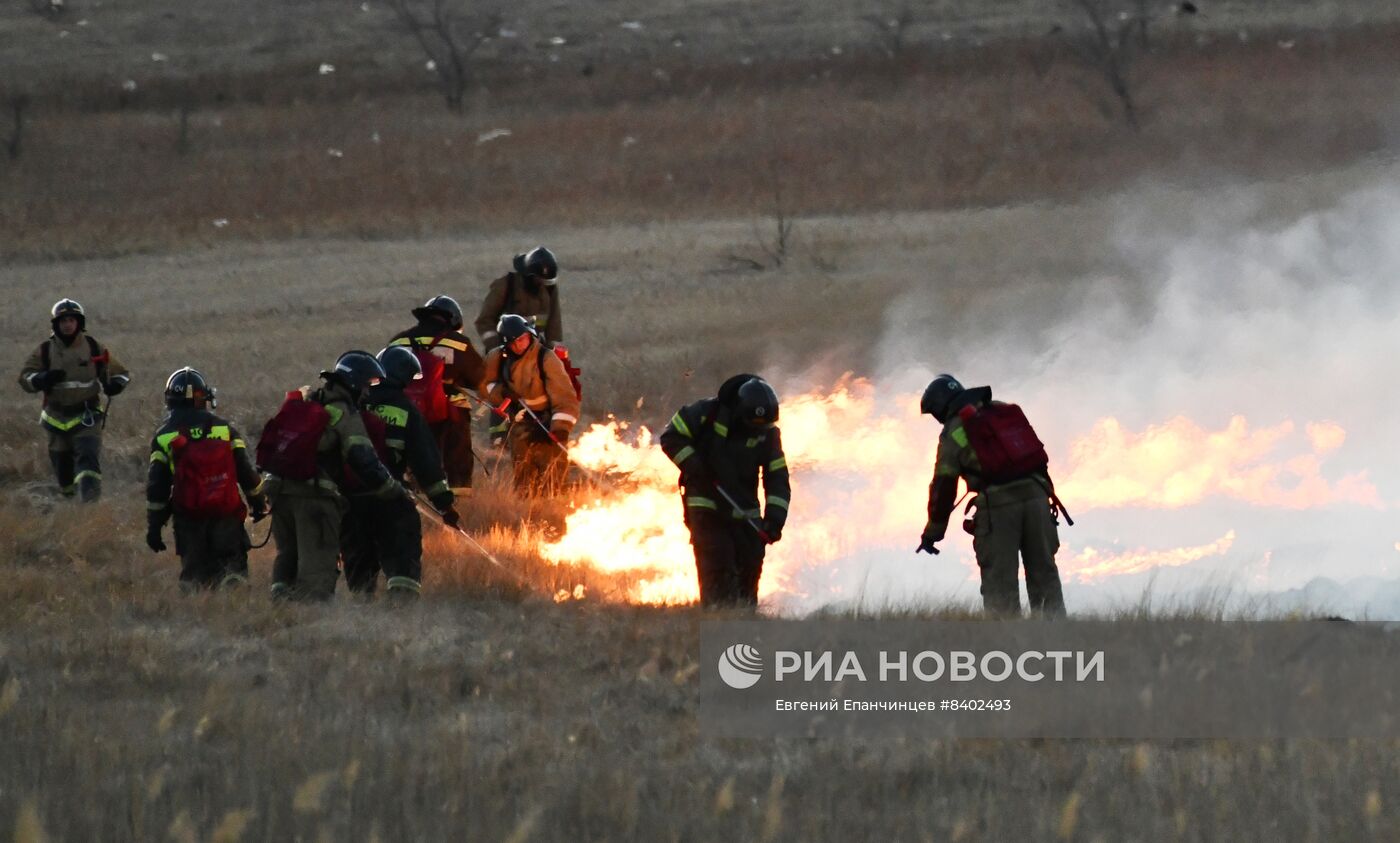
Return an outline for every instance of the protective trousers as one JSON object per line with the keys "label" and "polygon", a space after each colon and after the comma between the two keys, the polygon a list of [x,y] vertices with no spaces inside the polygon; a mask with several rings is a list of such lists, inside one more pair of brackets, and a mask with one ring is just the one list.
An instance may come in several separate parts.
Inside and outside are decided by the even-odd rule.
{"label": "protective trousers", "polygon": [[452,408],[448,419],[429,425],[441,454],[448,484],[453,489],[471,488],[474,466],[474,454],[472,449],[471,426],[471,414]]}
{"label": "protective trousers", "polygon": [[533,421],[527,420],[513,425],[509,433],[509,441],[512,458],[514,485],[517,492],[529,496],[546,496],[560,493],[567,477],[568,457],[566,450],[547,436]]}
{"label": "protective trousers", "polygon": [[308,600],[327,600],[333,597],[339,574],[337,564],[340,552],[340,536],[343,506],[339,499],[330,496],[278,495],[272,502],[272,534],[277,546],[273,569],[273,595]]}
{"label": "protective trousers", "polygon": [[765,550],[763,541],[746,521],[709,510],[690,508],[687,514],[687,521],[695,554],[701,601],[702,606],[757,606],[758,591]]}
{"label": "protective trousers", "polygon": [[412,501],[402,496],[388,500],[357,497],[351,499],[342,525],[342,555],[346,580],[351,592],[372,594],[376,588],[379,572],[383,571],[387,579],[387,587],[391,596],[415,596],[421,592],[421,561],[422,557],[421,524],[417,510]]}
{"label": "protective trousers", "polygon": [[182,588],[187,590],[208,589],[247,584],[248,579],[247,553],[251,544],[241,518],[219,518],[201,519],[185,518],[177,514],[174,519],[175,550],[181,561],[180,583]]}
{"label": "protective trousers", "polygon": [[981,574],[981,591],[985,611],[996,614],[1016,615],[1020,614],[1018,571],[1020,564],[1024,563],[1028,598],[1032,612],[1061,617],[1066,613],[1061,584],[1055,558],[1059,543],[1055,517],[1043,490],[1031,489],[1025,493],[1013,493],[1009,498],[999,498],[995,489],[988,495],[980,496],[974,522],[974,548]]}
{"label": "protective trousers", "polygon": [[48,440],[48,451],[58,484],[63,495],[70,497],[80,490],[83,502],[95,501],[101,494],[101,478],[100,455],[102,442],[100,422],[101,414],[94,413],[95,423],[90,426],[79,425],[69,431],[59,431],[45,424]]}

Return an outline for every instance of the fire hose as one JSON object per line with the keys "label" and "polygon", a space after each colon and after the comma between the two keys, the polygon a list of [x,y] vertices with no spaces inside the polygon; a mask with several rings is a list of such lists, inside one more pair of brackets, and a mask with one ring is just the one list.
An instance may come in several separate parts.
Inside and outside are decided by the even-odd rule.
{"label": "fire hose", "polygon": [[[563,453],[567,460],[569,455],[568,449],[543,422],[541,418],[532,410],[521,402],[520,407],[537,428],[547,437],[549,441]],[[604,476],[571,460],[569,462],[587,477],[595,485],[604,486],[613,491],[617,491],[617,487]],[[499,407],[469,392],[461,391],[467,396],[497,416],[505,420],[511,420],[510,415],[504,409],[504,404]]]}
{"label": "fire hose", "polygon": [[722,486],[717,482],[713,484],[717,491],[729,504],[733,508],[734,514],[741,516],[746,522],[757,534],[765,544],[773,544],[773,540],[756,519],[739,505],[734,497]]}
{"label": "fire hose", "polygon": [[499,559],[492,554],[461,527],[448,524],[434,508],[417,493],[411,493],[414,501],[420,511],[433,517],[444,527],[455,532],[464,539],[484,558],[497,568],[509,575],[519,583],[528,587],[534,586],[520,574],[504,565]]}

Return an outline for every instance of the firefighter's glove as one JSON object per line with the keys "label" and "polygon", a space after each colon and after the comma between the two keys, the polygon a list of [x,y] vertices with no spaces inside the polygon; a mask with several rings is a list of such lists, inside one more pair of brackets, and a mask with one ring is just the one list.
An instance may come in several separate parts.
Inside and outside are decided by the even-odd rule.
{"label": "firefighter's glove", "polygon": [[165,551],[167,547],[162,538],[162,527],[158,524],[153,523],[148,525],[146,537],[146,544],[153,552],[158,553]]}
{"label": "firefighter's glove", "polygon": [[267,499],[265,496],[259,495],[250,499],[250,512],[253,523],[259,522],[268,516],[269,513]]}
{"label": "firefighter's glove", "polygon": [[105,381],[102,386],[104,392],[107,396],[112,397],[120,394],[125,388],[128,382],[127,378],[122,376],[118,376]]}
{"label": "firefighter's glove", "polygon": [[932,555],[937,555],[940,551],[935,547],[936,543],[944,538],[943,531],[938,530],[931,524],[927,524],[921,536],[921,540],[919,545],[916,549],[916,554],[920,552],[926,552]]}
{"label": "firefighter's glove", "polygon": [[569,430],[562,426],[553,426],[550,432],[550,436],[557,442],[561,444],[567,444],[569,434]]}
{"label": "firefighter's glove", "polygon": [[763,519],[762,523],[763,531],[766,535],[769,543],[776,543],[781,539],[784,523],[775,518],[768,517]]}
{"label": "firefighter's glove", "polygon": [[446,525],[455,529],[460,529],[460,516],[455,507],[450,504],[440,511],[441,518]]}
{"label": "firefighter's glove", "polygon": [[43,372],[36,373],[30,380],[35,389],[44,392],[48,392],[57,384],[65,380],[67,376],[66,371],[61,369],[50,369]]}

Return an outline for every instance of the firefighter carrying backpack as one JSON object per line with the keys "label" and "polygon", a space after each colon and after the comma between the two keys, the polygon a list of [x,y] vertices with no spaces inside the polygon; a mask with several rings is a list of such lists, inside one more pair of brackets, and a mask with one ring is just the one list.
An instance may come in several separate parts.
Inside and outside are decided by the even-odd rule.
{"label": "firefighter carrying backpack", "polygon": [[181,429],[181,432],[169,445],[174,464],[172,504],[175,512],[181,516],[200,519],[223,518],[243,519],[247,513],[239,491],[236,463],[232,443],[226,439],[216,439],[209,436],[207,429]]}
{"label": "firefighter carrying backpack", "polygon": [[1043,445],[1019,405],[998,403],[985,405],[980,408],[965,406],[958,412],[970,444],[977,457],[985,480],[991,485],[1013,482],[1047,470],[1049,458]]}
{"label": "firefighter carrying backpack", "polygon": [[318,447],[322,435],[330,423],[330,414],[319,402],[309,399],[300,391],[288,392],[284,402],[275,415],[264,426],[256,449],[257,463],[260,470],[284,479],[298,481],[309,481],[316,479],[318,468]]}
{"label": "firefighter carrying backpack", "polygon": [[444,388],[444,377],[445,361],[432,351],[442,337],[436,337],[432,343],[426,346],[420,345],[414,340],[410,340],[410,349],[419,361],[422,371],[422,378],[410,381],[404,388],[404,393],[419,410],[429,423],[437,423],[447,420],[450,415],[450,406]]}

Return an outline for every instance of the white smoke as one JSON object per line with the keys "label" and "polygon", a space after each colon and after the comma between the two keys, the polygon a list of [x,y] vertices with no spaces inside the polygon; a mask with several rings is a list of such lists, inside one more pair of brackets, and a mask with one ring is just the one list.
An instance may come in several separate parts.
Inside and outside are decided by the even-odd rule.
{"label": "white smoke", "polygon": [[[1136,551],[1183,549],[1173,567],[1142,571],[1087,585],[1065,576],[1070,609],[1136,600],[1148,587],[1160,598],[1211,587],[1243,595],[1299,589],[1314,578],[1394,577],[1400,533],[1390,509],[1400,498],[1400,473],[1393,431],[1400,408],[1400,357],[1396,353],[1400,317],[1400,169],[1375,169],[1368,185],[1292,212],[1297,196],[1277,187],[1193,194],[1157,189],[1138,190],[1114,199],[1114,225],[1080,234],[1108,241],[1106,268],[1074,277],[1046,280],[1062,293],[1050,307],[1045,285],[1016,297],[989,288],[985,305],[961,311],[965,321],[952,326],[938,316],[955,309],[935,285],[892,305],[875,381],[881,394],[912,400],[936,371],[953,371],[968,385],[991,383],[997,396],[1021,403],[1045,440],[1062,483],[1073,445],[1109,416],[1131,438],[1180,420],[1187,435],[1167,440],[1185,448],[1208,440],[1226,462],[1230,427],[1240,434],[1241,416],[1253,450],[1197,500],[1172,508],[1096,507],[1076,512],[1077,526],[1062,530],[1062,560]],[[955,518],[943,557],[912,556],[918,527],[907,534],[874,536],[833,564],[794,575],[807,604],[861,600],[868,604],[976,601],[977,585],[969,548]],[[924,452],[915,443],[900,475],[878,482],[910,491],[908,524],[920,523],[937,427],[929,421]],[[849,483],[818,474],[805,479],[800,498],[828,500],[850,492]],[[1249,494],[1242,485],[1267,480],[1270,494]],[[1142,478],[1142,467],[1125,465],[1122,470]]]}

